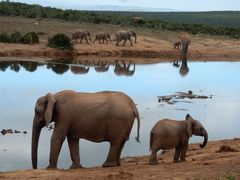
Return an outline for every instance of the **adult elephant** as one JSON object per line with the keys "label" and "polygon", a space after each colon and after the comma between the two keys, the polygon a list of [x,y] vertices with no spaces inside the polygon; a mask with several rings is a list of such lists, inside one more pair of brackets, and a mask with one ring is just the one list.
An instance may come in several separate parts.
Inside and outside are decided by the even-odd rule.
{"label": "adult elephant", "polygon": [[120,166],[120,158],[121,152],[126,141],[128,140],[135,118],[137,118],[138,128],[136,140],[139,141],[139,135],[140,121],[138,111],[135,104],[131,98],[125,94],[120,92],[113,92],[107,91],[92,93],[80,93],[68,90],[54,94],[48,93],[48,94],[39,98],[36,103],[35,110],[35,114],[33,122],[32,135],[32,165],[35,170],[37,167],[37,157],[38,143],[41,130],[44,126],[48,127],[51,122],[55,122],[55,127],[51,139],[50,156],[48,168],[56,168],[61,147],[66,137],[67,137],[72,163],[71,168],[81,168],[79,152],[79,138],[83,138],[95,142],[101,142],[106,141],[110,142],[110,149],[106,160],[103,165],[103,167]]}
{"label": "adult elephant", "polygon": [[82,43],[83,38],[89,45],[89,40],[91,43],[91,36],[89,31],[79,31],[72,33],[72,40],[75,40],[75,43],[79,42],[76,40],[80,39],[80,43]]}
{"label": "adult elephant", "polygon": [[104,31],[102,32],[98,32],[95,36],[95,41],[94,39],[93,44],[97,39],[99,42],[100,43],[104,43],[105,40],[107,44],[109,39],[109,41],[111,41],[110,34],[108,32]]}
{"label": "adult elephant", "polygon": [[125,41],[124,42],[122,46],[124,46],[127,40],[130,42],[131,46],[133,46],[131,36],[133,34],[127,31],[120,31],[115,34],[116,46],[119,46],[119,44],[121,41]]}
{"label": "adult elephant", "polygon": [[204,140],[203,144],[200,144],[201,149],[202,148],[206,146],[208,139],[208,134],[204,127],[203,127],[199,121],[195,120],[188,114],[187,113],[185,120],[181,121],[172,120],[166,119],[161,120],[156,123],[152,129],[150,135],[150,144],[151,154],[149,162],[152,166],[158,163],[157,158],[157,151],[160,149],[168,149],[175,148],[174,162],[183,161],[185,161],[185,158],[188,147],[189,139],[193,134],[199,136],[204,136]]}

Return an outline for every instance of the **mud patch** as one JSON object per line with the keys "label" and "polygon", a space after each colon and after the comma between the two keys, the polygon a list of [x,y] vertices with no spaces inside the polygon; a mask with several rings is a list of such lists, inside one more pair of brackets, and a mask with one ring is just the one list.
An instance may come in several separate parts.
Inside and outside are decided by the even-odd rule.
{"label": "mud patch", "polygon": [[231,146],[225,145],[224,145],[220,147],[219,150],[216,151],[216,153],[230,152],[237,152],[239,151],[235,149],[230,147]]}
{"label": "mud patch", "polygon": [[110,174],[105,178],[109,180],[124,179],[133,179],[133,174],[132,173],[120,171],[120,172],[114,175],[112,174]]}

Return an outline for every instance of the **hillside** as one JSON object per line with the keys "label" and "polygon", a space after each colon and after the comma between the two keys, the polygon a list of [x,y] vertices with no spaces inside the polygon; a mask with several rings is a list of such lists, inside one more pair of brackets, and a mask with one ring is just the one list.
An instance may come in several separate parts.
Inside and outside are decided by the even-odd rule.
{"label": "hillside", "polygon": [[101,24],[105,24],[118,25],[122,27],[139,27],[149,29],[157,29],[173,31],[178,32],[187,32],[193,34],[227,35],[233,38],[240,38],[240,12],[127,12],[107,11],[109,12],[101,11],[94,11],[66,10],[48,7],[43,7],[39,5],[32,5],[21,3],[2,1],[0,4],[0,16],[17,16],[30,18],[37,19],[58,19],[67,21],[71,22]]}

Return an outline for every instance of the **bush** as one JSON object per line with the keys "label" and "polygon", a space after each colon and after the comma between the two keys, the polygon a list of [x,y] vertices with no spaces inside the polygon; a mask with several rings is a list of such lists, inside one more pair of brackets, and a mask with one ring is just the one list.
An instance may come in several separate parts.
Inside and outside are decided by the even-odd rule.
{"label": "bush", "polygon": [[11,40],[9,34],[5,32],[4,32],[0,34],[0,42],[2,42],[6,43],[11,42]]}
{"label": "bush", "polygon": [[11,42],[15,43],[19,43],[21,38],[21,33],[16,31],[17,32],[12,33],[10,38],[11,40]]}
{"label": "bush", "polygon": [[31,32],[26,34],[19,40],[23,43],[26,44],[30,44],[39,43],[39,39],[38,35],[34,32]]}
{"label": "bush", "polygon": [[54,48],[56,48],[62,50],[66,49],[71,50],[73,50],[73,44],[71,43],[71,39],[67,36],[64,34],[57,34],[55,35],[51,38],[48,39],[48,46]]}

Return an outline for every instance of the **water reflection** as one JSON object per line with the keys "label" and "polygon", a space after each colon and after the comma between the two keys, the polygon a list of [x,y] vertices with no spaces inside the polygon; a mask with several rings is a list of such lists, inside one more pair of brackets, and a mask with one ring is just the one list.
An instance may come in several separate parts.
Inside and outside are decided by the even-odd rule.
{"label": "water reflection", "polygon": [[[131,61],[127,64],[126,65],[125,61],[121,60],[123,61],[116,61],[115,63],[115,67],[114,71],[116,75],[120,76],[122,75],[129,76],[133,76],[133,75],[135,71],[135,63],[131,63],[133,62]],[[132,71],[131,68],[130,70],[131,66],[133,66],[133,67]]]}
{"label": "water reflection", "polygon": [[94,63],[95,67],[95,71],[101,73],[102,72],[106,72],[110,69],[109,68],[110,63],[107,61],[101,61],[103,60],[99,61],[96,63]]}
{"label": "water reflection", "polygon": [[46,65],[48,70],[49,69],[51,70],[55,73],[61,75],[65,73],[70,69],[72,73],[77,75],[82,74],[87,74],[92,66],[95,70],[95,71],[100,73],[107,72],[109,69],[110,65],[114,66],[114,73],[118,76],[133,76],[135,72],[135,63],[122,60],[120,61],[118,60],[111,64],[110,63],[110,62],[102,60],[95,62],[96,61],[91,62],[87,60],[83,61],[78,61],[74,63],[70,60],[68,61],[64,61],[56,62],[58,61],[53,61],[46,63],[41,62],[23,61],[4,61],[0,62],[0,70],[4,72],[5,70],[9,68],[15,72],[19,72],[22,66],[26,71],[32,72],[36,71],[39,66]]}
{"label": "water reflection", "polygon": [[173,64],[174,67],[179,68],[180,66],[179,73],[181,76],[185,76],[189,73],[189,69],[187,61],[187,57],[186,56],[182,58],[181,65],[180,65],[178,60],[174,61]]}

